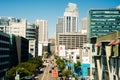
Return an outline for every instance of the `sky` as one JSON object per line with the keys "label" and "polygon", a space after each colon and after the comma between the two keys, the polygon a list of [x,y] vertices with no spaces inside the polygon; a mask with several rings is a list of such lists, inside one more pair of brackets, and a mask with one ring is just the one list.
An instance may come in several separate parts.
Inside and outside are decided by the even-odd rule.
{"label": "sky", "polygon": [[73,3],[77,4],[77,5],[79,12],[79,22],[78,26],[80,30],[81,26],[81,18],[87,17],[88,15],[88,11],[92,8],[114,8],[119,5],[120,5],[120,0],[0,0],[0,16],[12,17],[21,18],[26,18],[28,22],[35,23],[36,19],[40,19],[47,20],[48,22],[48,30],[49,38],[55,38],[55,32],[57,20],[58,17],[62,17],[64,14],[65,8],[67,7],[68,3]]}

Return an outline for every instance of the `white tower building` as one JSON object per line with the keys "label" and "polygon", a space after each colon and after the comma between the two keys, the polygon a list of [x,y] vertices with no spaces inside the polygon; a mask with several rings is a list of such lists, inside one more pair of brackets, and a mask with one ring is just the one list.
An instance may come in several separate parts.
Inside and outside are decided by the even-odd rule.
{"label": "white tower building", "polygon": [[38,27],[38,42],[41,43],[48,43],[48,21],[46,20],[38,20],[37,19],[36,24]]}
{"label": "white tower building", "polygon": [[47,50],[44,50],[48,48],[44,48],[48,46],[48,21],[46,20],[38,20],[37,19],[36,24],[38,27],[38,56],[42,56],[44,54],[42,53],[46,51]]}
{"label": "white tower building", "polygon": [[78,30],[78,10],[77,5],[73,3],[69,3],[66,9],[65,8],[64,17],[64,32],[77,32]]}

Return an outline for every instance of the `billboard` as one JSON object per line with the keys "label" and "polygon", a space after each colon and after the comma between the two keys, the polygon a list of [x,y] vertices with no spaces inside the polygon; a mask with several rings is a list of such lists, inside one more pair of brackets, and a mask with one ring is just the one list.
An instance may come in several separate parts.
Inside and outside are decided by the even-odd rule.
{"label": "billboard", "polygon": [[58,52],[59,50],[59,56],[65,56],[65,45],[59,45]]}
{"label": "billboard", "polygon": [[38,43],[38,56],[42,56],[42,47],[43,49],[42,45],[43,44]]}

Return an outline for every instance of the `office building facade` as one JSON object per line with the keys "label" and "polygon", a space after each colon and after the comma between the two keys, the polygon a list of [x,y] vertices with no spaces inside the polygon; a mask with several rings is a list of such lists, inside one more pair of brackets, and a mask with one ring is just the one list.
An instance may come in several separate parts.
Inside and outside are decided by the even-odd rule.
{"label": "office building facade", "polygon": [[29,42],[26,38],[18,36],[12,35],[10,33],[9,37],[10,35],[10,47],[9,45],[10,49],[10,55],[9,53],[10,57],[10,64],[11,62],[10,67],[15,66],[22,62],[28,61],[29,57],[29,50],[28,52],[29,48]]}
{"label": "office building facade", "polygon": [[6,33],[11,34],[13,34],[17,36],[21,36],[25,38],[26,38],[26,29],[27,23],[26,19],[22,19],[21,22],[14,22],[10,24],[10,25],[6,27]]}
{"label": "office building facade", "polygon": [[33,56],[37,55],[38,51],[37,48],[38,50],[37,46],[38,48],[37,42],[38,44],[38,33],[37,29],[38,29],[35,24],[28,23],[26,19],[20,19],[12,17],[0,17],[0,32],[4,32],[9,34],[13,34],[17,36],[21,36],[28,39],[29,41],[29,54],[30,52]]}
{"label": "office building facade", "polygon": [[88,30],[88,18],[86,17],[84,18],[82,18],[81,21],[81,25],[83,30]]}
{"label": "office building facade", "polygon": [[14,22],[20,22],[20,19],[12,17],[0,17],[0,25],[6,25],[7,26]]}
{"label": "office building facade", "polygon": [[44,52],[46,52],[47,47],[46,49],[47,45],[48,47],[48,21],[46,20],[38,20],[37,19],[36,24],[38,28],[38,56],[42,56]]}
{"label": "office building facade", "polygon": [[[0,31],[3,32],[10,34],[15,34],[13,35],[21,36],[25,38],[26,36],[26,29],[27,23],[26,19],[22,19],[22,20],[14,18],[10,18],[10,21],[8,16],[7,18],[3,19],[3,17],[0,25]],[[0,18],[0,20],[1,20],[1,19]]]}
{"label": "office building facade", "polygon": [[37,19],[36,24],[38,28],[38,42],[41,43],[48,43],[48,21],[46,20],[38,20]]}
{"label": "office building facade", "polygon": [[26,39],[30,40],[29,41],[29,53],[33,55],[32,56],[36,57],[35,56],[37,55],[38,51],[37,49],[39,48],[37,48],[38,46],[37,42],[38,44],[38,29],[36,25],[35,24],[27,23],[26,34]]}
{"label": "office building facade", "polygon": [[58,33],[63,33],[64,22],[64,18],[63,17],[59,17],[57,21],[56,28],[56,45],[58,45]]}
{"label": "office building facade", "polygon": [[9,41],[9,35],[4,33],[0,32],[0,80],[5,80],[6,71],[8,70],[10,64],[9,57],[10,59],[9,52],[10,54]]}
{"label": "office building facade", "polygon": [[83,34],[76,32],[78,33],[59,33],[58,36],[58,45],[65,45],[65,49],[78,49],[82,48],[83,44],[86,43],[87,43],[87,34]]}
{"label": "office building facade", "polygon": [[102,35],[106,35],[107,34],[115,31],[120,30],[120,9],[114,8],[110,9],[93,9],[89,10],[89,34],[88,32],[89,38],[97,37]]}
{"label": "office building facade", "polygon": [[86,18],[82,18],[81,21],[81,25],[82,27],[80,31],[82,33],[86,33],[84,34],[88,33],[88,18],[84,17]]}

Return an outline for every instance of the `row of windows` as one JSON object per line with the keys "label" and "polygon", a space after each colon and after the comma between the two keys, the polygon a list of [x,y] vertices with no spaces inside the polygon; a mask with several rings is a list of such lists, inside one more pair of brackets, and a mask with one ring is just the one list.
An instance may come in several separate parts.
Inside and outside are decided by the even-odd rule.
{"label": "row of windows", "polygon": [[120,11],[113,10],[115,11],[111,10],[98,10],[94,11],[89,11],[93,14],[119,14],[120,12]]}
{"label": "row of windows", "polygon": [[0,55],[8,55],[9,54],[9,50],[0,50]]}
{"label": "row of windows", "polygon": [[78,39],[59,39],[59,41],[64,41],[62,42],[68,41],[66,42],[71,42],[84,41],[88,39],[86,38],[80,38]]}
{"label": "row of windows", "polygon": [[8,68],[9,67],[9,63],[6,63],[8,64],[0,65],[0,71]]}
{"label": "row of windows", "polygon": [[9,44],[1,43],[0,44],[0,48],[9,48]]}
{"label": "row of windows", "polygon": [[120,26],[111,26],[105,25],[107,26],[91,26],[91,28],[98,28],[98,29],[102,28],[100,29],[105,28],[103,29],[107,28],[105,29],[112,28],[120,28]]}
{"label": "row of windows", "polygon": [[4,36],[0,35],[0,40],[7,41],[9,42],[9,37]]}
{"label": "row of windows", "polygon": [[114,19],[109,18],[111,19],[107,19],[103,18],[105,19],[101,18],[102,19],[96,18],[92,18],[91,21],[116,21],[116,19],[112,18]]}
{"label": "row of windows", "polygon": [[0,63],[3,63],[9,60],[8,57],[3,57],[5,58],[0,58]]}
{"label": "row of windows", "polygon": [[107,25],[105,26],[109,25],[112,26],[110,25],[115,25],[113,26],[117,25],[115,26],[120,25],[120,23],[118,22],[91,22],[90,26],[91,25],[92,26],[97,25],[95,26],[103,25]]}
{"label": "row of windows", "polygon": [[94,18],[116,18],[120,17],[120,15],[111,15],[113,14],[109,15],[107,14],[103,14],[101,15],[102,14],[97,14],[95,15],[91,14],[91,17]]}

